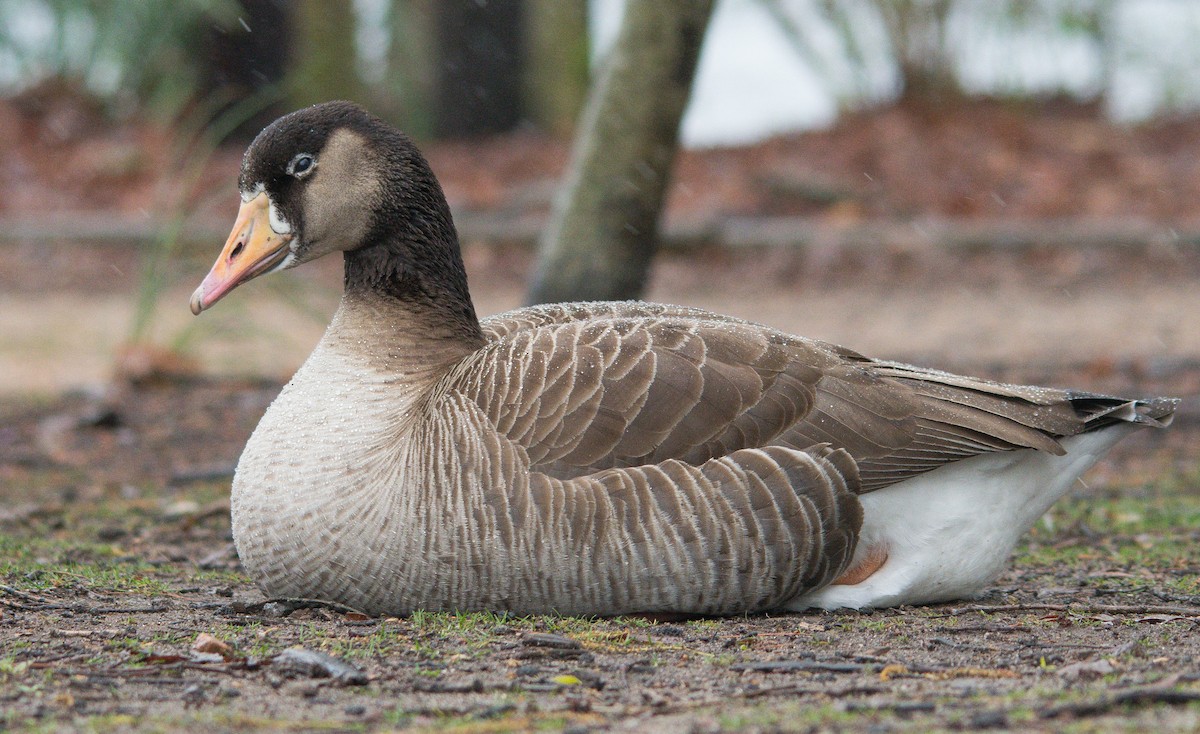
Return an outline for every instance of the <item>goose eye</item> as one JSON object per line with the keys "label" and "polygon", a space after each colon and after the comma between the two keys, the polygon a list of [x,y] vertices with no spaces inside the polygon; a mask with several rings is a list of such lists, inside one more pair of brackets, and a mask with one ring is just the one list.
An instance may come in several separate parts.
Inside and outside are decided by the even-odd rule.
{"label": "goose eye", "polygon": [[293,158],[287,168],[287,173],[298,178],[303,177],[311,171],[315,163],[314,159],[311,155],[302,153]]}

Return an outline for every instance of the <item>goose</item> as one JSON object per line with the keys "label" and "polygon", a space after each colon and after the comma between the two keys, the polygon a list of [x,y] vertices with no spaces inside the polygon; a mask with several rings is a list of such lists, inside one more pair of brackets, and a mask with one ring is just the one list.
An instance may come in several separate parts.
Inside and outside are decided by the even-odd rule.
{"label": "goose", "polygon": [[581,615],[730,615],[775,610],[864,608],[975,598],[1002,572],[1019,537],[1115,443],[1139,427],[1169,425],[1177,399],[1125,399],[1078,391],[1011,385],[864,357],[854,351],[705,310],[641,302],[564,303],[523,308],[482,320],[476,316],[448,203],[426,160],[407,136],[350,102],[328,102],[287,114],[264,129],[245,152],[239,179],[241,203],[231,235],[189,303],[197,315],[244,282],[339,251],[344,259],[344,295],[322,339],[262,417],[240,457],[231,489],[231,527],[243,567],[270,598],[322,598],[378,616],[440,610]]}

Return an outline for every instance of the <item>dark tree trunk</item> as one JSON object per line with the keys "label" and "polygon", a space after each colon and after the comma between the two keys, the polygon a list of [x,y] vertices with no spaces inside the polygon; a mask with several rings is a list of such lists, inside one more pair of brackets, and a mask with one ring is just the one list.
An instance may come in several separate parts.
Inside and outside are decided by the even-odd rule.
{"label": "dark tree trunk", "polygon": [[525,115],[541,130],[565,138],[573,132],[576,121],[587,95],[589,76],[589,50],[586,0],[524,0],[524,43],[523,66]]}
{"label": "dark tree trunk", "polygon": [[[239,0],[239,21],[227,25],[210,25],[206,31],[201,54],[203,68],[199,92],[200,97],[218,101],[217,112],[283,81],[287,70],[291,35],[290,6],[285,0]],[[231,136],[238,140],[248,140],[285,110],[282,105],[275,105],[258,113],[238,126]]]}
{"label": "dark tree trunk", "polygon": [[330,2],[326,0],[294,0],[291,4],[294,32],[293,46],[295,51],[290,60],[288,87],[290,100],[294,106],[303,106],[336,99],[344,99],[365,102],[365,91],[356,69],[357,51],[355,45],[356,17],[352,3],[346,1]]}
{"label": "dark tree trunk", "polygon": [[641,295],[658,241],[658,221],[677,147],[679,122],[686,107],[699,54],[713,4],[712,0],[629,0],[618,39],[585,108],[564,187],[555,205],[541,243],[538,265],[528,298],[530,303],[581,300],[631,299]]}
{"label": "dark tree trunk", "polygon": [[427,139],[434,136],[436,127],[434,118],[433,101],[436,96],[436,82],[438,62],[437,43],[434,31],[437,5],[445,0],[391,0],[389,11],[389,22],[392,40],[387,61],[386,94],[390,104],[389,112],[409,134],[419,139]]}
{"label": "dark tree trunk", "polygon": [[520,72],[521,0],[492,0],[482,3],[471,0],[450,0],[436,4],[435,34],[440,62],[436,69],[435,133],[442,136],[471,136],[507,131],[516,126],[520,119],[521,76]]}

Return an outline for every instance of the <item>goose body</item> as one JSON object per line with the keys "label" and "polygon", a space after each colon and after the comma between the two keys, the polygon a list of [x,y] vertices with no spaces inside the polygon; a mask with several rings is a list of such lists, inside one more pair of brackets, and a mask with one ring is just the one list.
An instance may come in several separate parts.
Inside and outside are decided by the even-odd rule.
{"label": "goose body", "polygon": [[243,206],[228,243],[191,303],[197,314],[247,279],[337,251],[345,253],[346,293],[321,342],[267,411],[244,450],[234,479],[231,506],[235,542],[246,570],[269,596],[330,599],[376,615],[438,609],[611,615],[629,613],[731,614],[783,608],[874,607],[939,601],[975,596],[1002,571],[1016,541],[1113,443],[1140,426],[1169,424],[1176,400],[1135,400],[991,382],[867,358],[852,351],[702,310],[637,302],[564,304],[527,308],[479,321],[472,307],[448,207],[433,175],[408,139],[350,103],[327,103],[283,117],[265,130],[247,151],[240,180]]}

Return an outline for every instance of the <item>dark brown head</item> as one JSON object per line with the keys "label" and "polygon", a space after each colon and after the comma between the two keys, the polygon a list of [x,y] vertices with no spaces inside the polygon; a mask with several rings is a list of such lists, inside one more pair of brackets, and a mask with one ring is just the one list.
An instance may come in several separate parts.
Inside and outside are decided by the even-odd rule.
{"label": "dark brown head", "polygon": [[[329,102],[290,113],[266,127],[246,150],[239,179],[242,203],[232,232],[214,266],[191,298],[191,310],[198,314],[239,285],[259,275],[288,268],[336,251],[347,252],[347,283],[395,291],[422,287],[421,272],[459,280],[462,266],[456,236],[443,193],[426,162],[409,138],[351,102]],[[465,276],[461,276],[461,289],[465,297]]]}

